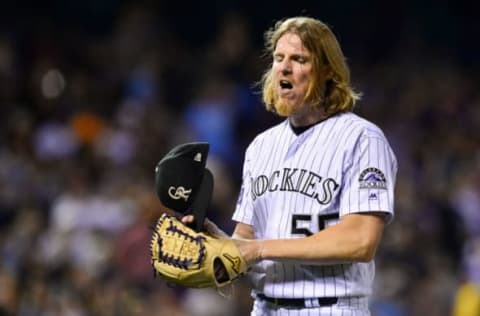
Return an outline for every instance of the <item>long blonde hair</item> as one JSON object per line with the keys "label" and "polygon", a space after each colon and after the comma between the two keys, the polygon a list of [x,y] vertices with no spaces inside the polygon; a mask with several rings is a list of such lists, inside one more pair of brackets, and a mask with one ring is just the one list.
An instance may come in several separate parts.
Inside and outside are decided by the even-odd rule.
{"label": "long blonde hair", "polygon": [[[308,17],[294,17],[277,22],[274,26],[265,33],[265,40],[266,52],[271,56],[275,49],[277,42],[281,36],[288,32],[296,33],[301,39],[303,44],[311,53],[313,57],[313,76],[309,86],[305,97],[305,101],[311,102],[312,106],[317,107],[323,105],[327,116],[340,112],[352,111],[356,101],[360,99],[361,95],[353,90],[350,83],[350,72],[339,44],[334,34],[326,24],[316,19]],[[275,112],[274,107],[277,97],[275,90],[275,84],[271,67],[264,74],[261,81],[263,101],[267,110]],[[326,67],[328,75],[325,79],[325,73],[320,70]]]}

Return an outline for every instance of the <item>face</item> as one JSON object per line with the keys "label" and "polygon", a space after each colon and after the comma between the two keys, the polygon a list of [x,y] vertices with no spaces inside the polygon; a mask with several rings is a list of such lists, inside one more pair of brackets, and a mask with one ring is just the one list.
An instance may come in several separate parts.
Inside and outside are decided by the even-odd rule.
{"label": "face", "polygon": [[313,66],[311,53],[304,47],[300,37],[296,34],[289,32],[281,36],[277,42],[273,55],[273,63],[272,67],[275,87],[278,98],[274,106],[276,111],[279,115],[287,117],[297,115],[308,110],[308,105],[305,101],[305,97],[312,77]]}

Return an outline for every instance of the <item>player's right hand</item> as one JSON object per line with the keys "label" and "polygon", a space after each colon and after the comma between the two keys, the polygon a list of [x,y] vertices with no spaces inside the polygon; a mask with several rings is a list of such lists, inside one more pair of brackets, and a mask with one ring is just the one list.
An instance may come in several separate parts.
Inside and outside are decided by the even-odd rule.
{"label": "player's right hand", "polygon": [[194,216],[192,215],[186,215],[181,218],[181,222],[186,225],[188,225],[194,222]]}

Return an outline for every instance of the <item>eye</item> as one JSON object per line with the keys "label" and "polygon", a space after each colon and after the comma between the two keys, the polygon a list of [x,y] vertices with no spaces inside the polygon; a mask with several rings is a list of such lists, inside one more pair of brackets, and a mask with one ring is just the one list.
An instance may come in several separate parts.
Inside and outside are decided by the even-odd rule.
{"label": "eye", "polygon": [[281,55],[274,55],[274,61],[277,62],[281,62],[283,60],[283,56]]}
{"label": "eye", "polygon": [[307,62],[307,58],[303,56],[297,56],[295,59],[296,61],[302,64],[306,63]]}

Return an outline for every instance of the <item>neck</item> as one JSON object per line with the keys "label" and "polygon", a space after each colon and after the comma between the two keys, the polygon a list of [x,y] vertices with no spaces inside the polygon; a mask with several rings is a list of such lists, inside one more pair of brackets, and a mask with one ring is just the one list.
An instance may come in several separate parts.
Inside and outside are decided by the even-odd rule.
{"label": "neck", "polygon": [[326,114],[322,107],[321,109],[312,109],[304,113],[297,113],[292,115],[288,118],[291,125],[297,127],[307,126],[312,125],[326,118]]}

